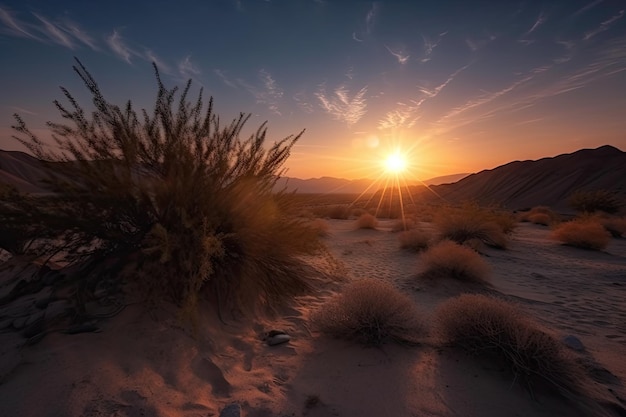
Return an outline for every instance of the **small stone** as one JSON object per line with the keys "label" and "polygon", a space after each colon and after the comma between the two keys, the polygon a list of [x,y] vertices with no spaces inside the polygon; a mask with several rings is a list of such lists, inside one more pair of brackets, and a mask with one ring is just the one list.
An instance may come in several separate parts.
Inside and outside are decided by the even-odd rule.
{"label": "small stone", "polygon": [[575,336],[571,335],[568,335],[563,338],[563,343],[569,348],[573,350],[581,352],[585,350],[584,344],[582,343],[580,339]]}
{"label": "small stone", "polygon": [[220,413],[219,417],[240,417],[241,413],[241,407],[240,405],[236,403],[232,403],[232,404],[227,405]]}
{"label": "small stone", "polygon": [[289,342],[291,339],[290,335],[284,334],[277,334],[277,335],[270,337],[267,338],[267,343],[269,346],[273,346]]}

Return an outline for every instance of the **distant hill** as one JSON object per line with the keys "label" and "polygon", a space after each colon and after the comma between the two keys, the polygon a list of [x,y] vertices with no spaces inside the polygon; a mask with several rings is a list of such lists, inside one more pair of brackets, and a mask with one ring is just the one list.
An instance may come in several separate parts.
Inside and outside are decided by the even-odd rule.
{"label": "distant hill", "polygon": [[[533,161],[515,161],[490,170],[486,170],[470,175],[455,183],[431,187],[442,199],[452,202],[458,202],[464,200],[473,200],[485,204],[498,204],[511,209],[520,209],[540,205],[545,205],[559,209],[567,209],[567,198],[576,190],[612,190],[626,198],[626,153],[614,147],[606,145],[595,149],[583,149],[569,154],[565,154]],[[433,199],[432,194],[422,192],[425,198]]]}
{"label": "distant hill", "polygon": [[[558,209],[567,209],[567,198],[576,190],[611,190],[621,195],[626,199],[626,153],[614,147],[606,145],[595,149],[584,149],[571,153],[530,161],[516,161],[488,170],[469,175],[462,174],[433,178],[424,182],[433,192],[429,191],[424,185],[411,185],[413,197],[419,201],[436,201],[459,202],[466,200],[471,200],[486,204],[497,204],[512,209],[520,209],[540,205],[546,205]],[[23,191],[35,193],[46,192],[40,180],[44,177],[41,162],[26,153],[14,151],[0,151],[0,182],[11,184]],[[364,192],[373,182],[367,179],[351,180],[328,177],[304,180],[293,178],[281,178],[276,186],[301,193],[314,193],[327,194],[332,193],[355,194]]]}
{"label": "distant hill", "polygon": [[[284,177],[279,180],[275,189],[280,189],[285,188],[289,191],[295,191],[299,193],[322,194],[332,193],[353,194],[359,194],[365,192],[369,192],[373,193],[378,190],[373,186],[374,181],[370,179],[362,179],[352,180],[330,177],[323,177],[303,180],[298,178]],[[437,177],[426,180],[422,182],[415,181],[408,184],[411,185],[417,185],[421,184],[430,185],[437,185],[441,184],[452,183],[468,176],[470,174],[464,173]]]}

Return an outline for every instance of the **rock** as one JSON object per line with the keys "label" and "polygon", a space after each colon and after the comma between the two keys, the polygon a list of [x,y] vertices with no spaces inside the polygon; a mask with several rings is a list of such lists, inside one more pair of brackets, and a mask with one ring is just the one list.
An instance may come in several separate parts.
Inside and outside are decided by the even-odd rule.
{"label": "rock", "polygon": [[576,351],[581,352],[585,350],[584,344],[575,336],[571,335],[567,335],[562,340],[565,345],[569,348]]}
{"label": "rock", "polygon": [[59,300],[50,303],[45,311],[45,322],[49,322],[57,318],[65,315],[70,307],[70,305],[67,300]]}
{"label": "rock", "polygon": [[20,330],[25,327],[27,321],[29,317],[30,316],[26,316],[24,317],[19,317],[15,319],[14,320],[12,324],[15,329]]}
{"label": "rock", "polygon": [[44,287],[36,296],[35,302],[34,302],[36,307],[41,309],[45,309],[48,305],[51,300],[52,296],[52,289],[49,287]]}
{"label": "rock", "polygon": [[43,285],[45,286],[49,286],[53,285],[56,281],[63,277],[63,274],[56,270],[51,270],[43,274],[43,275],[41,279]]}
{"label": "rock", "polygon": [[26,325],[22,333],[23,337],[30,338],[41,333],[45,331],[44,313],[42,312],[33,320],[34,315],[28,320]]}
{"label": "rock", "polygon": [[227,405],[220,413],[219,417],[240,417],[241,415],[241,407],[240,405],[236,403],[232,403],[232,404]]}
{"label": "rock", "polygon": [[35,304],[36,297],[32,295],[17,299],[4,306],[0,310],[0,317],[10,317],[14,318],[26,316],[31,314],[36,311]]}
{"label": "rock", "polygon": [[29,326],[35,322],[41,320],[43,320],[44,316],[45,313],[43,311],[39,311],[39,312],[33,314],[29,316],[26,322],[25,321],[25,326]]}
{"label": "rock", "polygon": [[14,369],[18,367],[22,360],[22,357],[20,353],[19,347],[23,343],[21,337],[13,333],[4,333],[0,339],[0,384],[7,380]]}
{"label": "rock", "polygon": [[286,334],[278,334],[267,338],[267,343],[269,346],[273,346],[289,342],[292,338],[288,335]]}
{"label": "rock", "polygon": [[0,330],[6,329],[12,325],[15,319],[11,318],[8,318],[1,321],[0,322]]}

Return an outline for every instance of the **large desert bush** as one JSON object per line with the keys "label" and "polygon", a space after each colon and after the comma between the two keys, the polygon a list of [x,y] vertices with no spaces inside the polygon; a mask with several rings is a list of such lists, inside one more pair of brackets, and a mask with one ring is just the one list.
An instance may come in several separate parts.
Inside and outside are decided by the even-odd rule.
{"label": "large desert bush", "polygon": [[330,218],[330,219],[334,219],[345,220],[349,218],[351,213],[350,205],[335,205],[328,208],[326,216]]}
{"label": "large desert bush", "polygon": [[[315,249],[316,231],[304,220],[291,215],[290,200],[285,193],[274,194],[272,190],[292,147],[301,134],[280,140],[265,148],[267,128],[264,123],[247,140],[240,137],[249,116],[243,114],[224,126],[214,112],[212,99],[205,105],[201,90],[194,102],[190,100],[191,80],[182,91],[165,86],[155,65],[158,91],[154,110],[137,112],[130,101],[122,106],[109,103],[86,68],[77,60],[75,70],[91,94],[94,112],[88,113],[67,90],[62,88],[67,103],[54,102],[65,123],[48,122],[48,126],[54,135],[55,147],[47,147],[16,114],[17,139],[44,163],[50,195],[36,198],[27,196],[1,200],[0,222],[27,231],[29,237],[44,239],[51,244],[38,246],[38,255],[65,254],[65,261],[79,264],[76,280],[97,281],[107,273],[116,277],[121,272],[140,292],[168,297],[186,307],[192,307],[204,291],[221,306],[229,305],[238,310],[251,306],[271,307],[311,287],[297,256]],[[15,215],[16,206],[25,214],[21,217]]]}
{"label": "large desert bush", "polygon": [[515,220],[510,214],[480,207],[474,204],[466,204],[461,207],[442,207],[436,215],[434,221],[437,228],[442,239],[448,239],[456,242],[460,244],[480,242],[489,246],[500,248],[505,248],[507,244],[507,234],[511,233],[515,226]]}
{"label": "large desert bush", "polygon": [[368,345],[380,345],[386,341],[405,342],[415,342],[424,330],[423,324],[416,306],[410,298],[396,289],[391,284],[375,279],[364,279],[354,282],[344,287],[342,292],[331,299],[318,310],[313,317],[313,321],[321,331],[334,337],[352,340]]}
{"label": "large desert bush", "polygon": [[518,309],[502,300],[482,295],[465,294],[448,300],[439,306],[435,313],[436,332],[443,343],[459,347],[473,354],[497,360],[507,367],[521,380],[529,384],[540,380],[549,384],[564,394],[571,394],[578,391],[583,377],[583,373],[561,343],[552,335],[531,318],[521,313]]}
{"label": "large desert bush", "polygon": [[428,248],[432,241],[432,234],[426,231],[418,229],[414,229],[399,233],[399,240],[401,248],[417,252],[424,250]]}
{"label": "large desert bush", "polygon": [[375,229],[378,225],[378,221],[376,217],[368,213],[365,213],[360,216],[356,221],[356,228],[359,229]]}
{"label": "large desert bush", "polygon": [[626,235],[626,218],[622,217],[606,216],[599,216],[598,221],[612,236],[617,238]]}
{"label": "large desert bush", "polygon": [[591,213],[602,212],[610,214],[614,214],[620,211],[624,204],[624,201],[613,192],[606,190],[589,190],[585,191],[578,191],[572,194],[568,199],[568,204],[578,212],[587,213]]}
{"label": "large desert bush", "polygon": [[451,241],[445,240],[431,247],[421,255],[420,260],[422,270],[419,277],[434,279],[441,278],[453,278],[461,281],[482,283],[487,281],[490,268],[486,261],[476,252],[470,248],[463,246]]}
{"label": "large desert bush", "polygon": [[566,245],[587,249],[596,250],[604,249],[609,243],[611,238],[610,234],[597,219],[589,218],[582,218],[560,224],[552,233],[552,237]]}

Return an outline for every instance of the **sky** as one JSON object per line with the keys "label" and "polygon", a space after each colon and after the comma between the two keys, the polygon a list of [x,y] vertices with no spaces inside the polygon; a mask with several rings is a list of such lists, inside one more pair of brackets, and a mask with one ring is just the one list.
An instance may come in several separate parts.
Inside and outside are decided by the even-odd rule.
{"label": "sky", "polygon": [[215,109],[225,123],[242,113],[251,114],[246,135],[267,120],[269,143],[306,129],[286,164],[287,176],[303,178],[330,176],[353,179],[377,177],[388,154],[399,153],[407,160],[410,174],[421,180],[447,174],[478,172],[516,160],[536,159],[608,144],[626,151],[626,0],[486,1],[441,0],[436,1],[266,0],[151,0],[94,2],[65,0],[0,1],[0,150],[26,150],[12,136],[13,113],[19,113],[34,132],[47,139],[46,121],[61,121],[52,101],[63,98],[59,85],[67,88],[87,108],[91,99],[72,68],[76,56],[95,78],[108,101],[122,105],[130,98],[137,109],[152,109],[157,89],[152,64],[156,64],[166,85],[172,87],[192,79],[195,91],[214,98]]}

